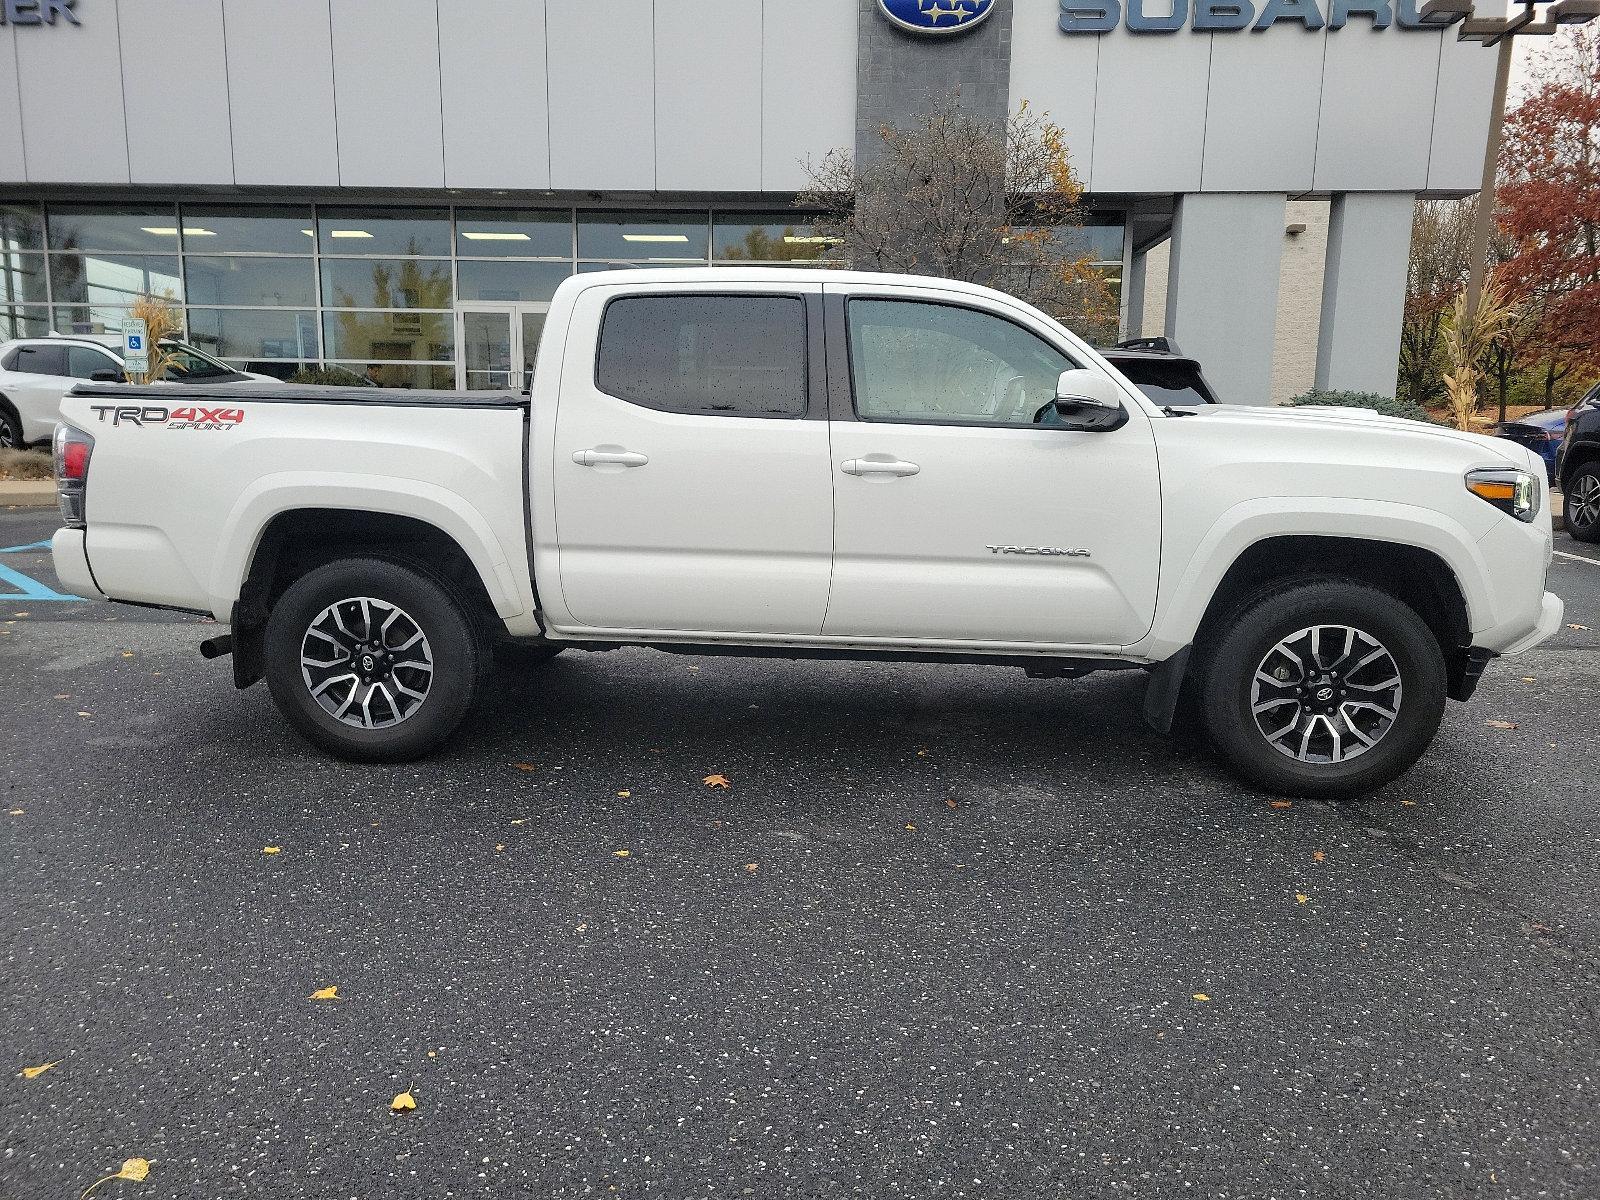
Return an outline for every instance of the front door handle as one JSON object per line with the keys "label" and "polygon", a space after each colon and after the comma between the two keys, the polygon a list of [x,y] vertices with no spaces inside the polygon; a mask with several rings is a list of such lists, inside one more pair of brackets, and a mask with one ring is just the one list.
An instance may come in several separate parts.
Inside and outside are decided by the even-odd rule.
{"label": "front door handle", "polygon": [[841,470],[848,474],[859,476],[892,476],[903,477],[915,475],[920,472],[920,466],[915,463],[894,459],[874,457],[847,460],[841,464]]}
{"label": "front door handle", "polygon": [[604,465],[619,465],[625,467],[638,467],[646,465],[650,459],[644,454],[635,452],[594,449],[575,450],[571,460],[578,465],[589,467]]}

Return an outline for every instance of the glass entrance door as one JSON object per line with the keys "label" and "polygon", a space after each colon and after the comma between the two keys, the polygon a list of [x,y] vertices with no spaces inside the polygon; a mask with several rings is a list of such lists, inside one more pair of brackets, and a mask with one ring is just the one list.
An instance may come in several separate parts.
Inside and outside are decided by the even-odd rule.
{"label": "glass entrance door", "polygon": [[539,343],[549,304],[481,303],[459,309],[457,315],[457,343],[460,348],[457,389],[468,390],[504,390],[525,391],[530,388]]}

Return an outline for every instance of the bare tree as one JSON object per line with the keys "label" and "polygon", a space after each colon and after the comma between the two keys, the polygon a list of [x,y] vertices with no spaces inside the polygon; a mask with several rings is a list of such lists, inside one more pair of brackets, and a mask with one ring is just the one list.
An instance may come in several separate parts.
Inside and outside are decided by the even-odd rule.
{"label": "bare tree", "polygon": [[860,269],[933,275],[1000,288],[1046,311],[1084,336],[1101,340],[1117,331],[1117,305],[1109,284],[1093,262],[1084,232],[1083,189],[1072,168],[1063,131],[1024,103],[1003,122],[982,120],[963,107],[958,92],[937,100],[909,124],[880,127],[881,147],[864,163],[842,148],[830,152],[820,164],[805,163],[812,182],[796,204],[824,211],[817,232],[836,242],[836,254]]}
{"label": "bare tree", "polygon": [[1401,345],[1398,396],[1424,407],[1445,396],[1444,318],[1456,294],[1464,287],[1468,274],[1472,228],[1476,211],[1476,199],[1457,201],[1420,200],[1415,209],[1410,248]]}

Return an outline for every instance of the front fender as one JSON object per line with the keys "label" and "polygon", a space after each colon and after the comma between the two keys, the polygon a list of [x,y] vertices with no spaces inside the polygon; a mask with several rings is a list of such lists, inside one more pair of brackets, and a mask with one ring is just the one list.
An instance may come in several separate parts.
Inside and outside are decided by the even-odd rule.
{"label": "front fender", "polygon": [[471,503],[455,492],[423,481],[364,474],[278,473],[259,477],[242,491],[225,519],[217,543],[221,547],[207,585],[213,613],[228,614],[239,595],[266,528],[276,516],[296,510],[325,509],[372,512],[412,518],[434,526],[452,538],[472,562],[497,613],[502,619],[513,619],[531,611],[531,597],[523,594],[505,551],[489,524]]}
{"label": "front fender", "polygon": [[1493,624],[1494,601],[1488,586],[1489,570],[1478,540],[1499,516],[1485,505],[1484,528],[1470,528],[1442,512],[1397,502],[1333,497],[1263,497],[1242,501],[1221,513],[1186,557],[1170,541],[1160,577],[1156,618],[1147,636],[1125,650],[1130,654],[1159,662],[1192,642],[1207,608],[1230,567],[1252,546],[1274,537],[1297,536],[1338,537],[1411,546],[1435,553],[1453,572],[1467,604],[1470,627],[1476,630]]}

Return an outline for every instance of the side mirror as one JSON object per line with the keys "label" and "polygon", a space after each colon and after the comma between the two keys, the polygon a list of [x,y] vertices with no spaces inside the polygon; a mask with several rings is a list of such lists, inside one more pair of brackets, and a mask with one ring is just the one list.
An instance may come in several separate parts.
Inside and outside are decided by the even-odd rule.
{"label": "side mirror", "polygon": [[117,370],[105,369],[92,372],[90,378],[91,382],[108,383],[126,383],[125,373]]}
{"label": "side mirror", "polygon": [[[1122,427],[1129,419],[1120,390],[1111,379],[1095,371],[1081,368],[1066,370],[1059,376],[1055,399],[1035,420],[1041,423],[1087,432],[1108,432]],[[1047,413],[1052,414],[1053,419],[1046,418]]]}

